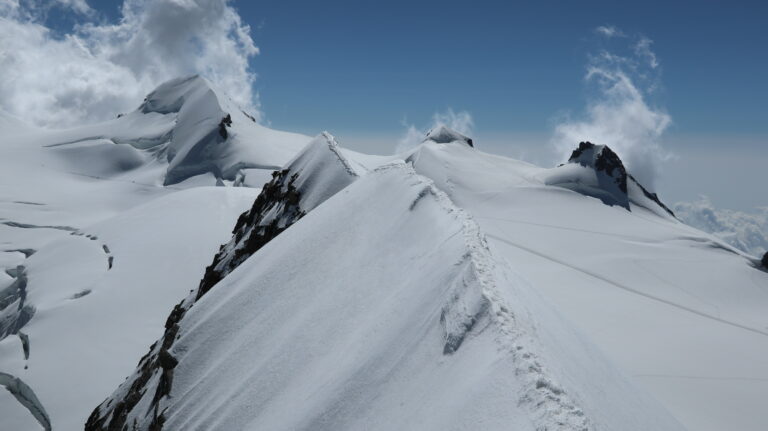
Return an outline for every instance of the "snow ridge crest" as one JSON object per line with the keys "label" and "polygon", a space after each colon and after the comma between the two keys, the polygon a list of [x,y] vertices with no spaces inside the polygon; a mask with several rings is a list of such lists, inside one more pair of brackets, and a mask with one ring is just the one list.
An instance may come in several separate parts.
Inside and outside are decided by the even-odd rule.
{"label": "snow ridge crest", "polygon": [[432,180],[417,173],[412,166],[402,161],[397,161],[375,168],[374,173],[392,170],[402,170],[409,176],[420,182],[423,188],[411,205],[411,210],[415,209],[422,200],[430,196],[437,202],[441,209],[461,223],[461,231],[466,249],[466,253],[458,264],[464,266],[460,277],[452,287],[451,296],[441,311],[441,323],[444,330],[445,344],[443,353],[447,355],[455,353],[468,336],[486,329],[489,325],[478,325],[481,321],[490,322],[497,331],[497,341],[512,357],[518,375],[523,380],[525,389],[518,402],[532,410],[532,416],[538,429],[570,431],[587,431],[591,426],[583,411],[550,374],[536,352],[535,338],[518,321],[513,309],[502,296],[497,286],[498,275],[509,269],[497,266],[497,262],[490,250],[485,236],[470,214],[454,203],[447,194],[438,188]]}
{"label": "snow ridge crest", "polygon": [[349,161],[341,152],[340,147],[337,142],[335,138],[331,133],[325,131],[321,133],[327,142],[329,150],[336,156],[348,174],[353,177],[358,177],[360,176],[356,170],[352,166]]}

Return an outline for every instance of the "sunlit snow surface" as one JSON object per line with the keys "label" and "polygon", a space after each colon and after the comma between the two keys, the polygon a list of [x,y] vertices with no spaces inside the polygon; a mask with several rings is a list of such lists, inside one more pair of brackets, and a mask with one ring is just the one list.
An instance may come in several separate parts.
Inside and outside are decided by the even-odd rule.
{"label": "sunlit snow surface", "polygon": [[[306,194],[313,210],[239,266],[189,310],[172,353],[179,360],[170,397],[163,398],[167,429],[632,429],[762,430],[768,428],[768,312],[768,276],[751,257],[674,219],[630,184],[628,210],[555,184],[590,184],[593,174],[578,165],[547,169],[481,152],[482,144],[426,142],[405,154],[386,157],[368,156],[317,142],[294,161],[314,170],[309,181],[337,183],[324,169],[331,150],[356,179],[332,197],[321,191]],[[35,394],[56,430],[81,429],[88,415],[123,382],[158,337],[173,306],[194,290],[221,243],[227,243],[239,214],[250,207],[260,190],[233,184],[258,186],[269,179],[270,168],[286,165],[311,138],[269,130],[256,124],[198,78],[167,84],[136,111],[106,124],[58,132],[31,129],[10,118],[0,116],[0,292],[17,281],[19,265],[27,276],[24,301],[35,308],[30,321],[0,342],[0,371],[21,379]],[[1,391],[0,414],[3,429],[35,429],[39,423],[9,392]],[[218,132],[223,113],[232,115],[226,139]],[[182,84],[187,108],[173,96]],[[23,336],[28,338],[29,357],[25,360]]]}

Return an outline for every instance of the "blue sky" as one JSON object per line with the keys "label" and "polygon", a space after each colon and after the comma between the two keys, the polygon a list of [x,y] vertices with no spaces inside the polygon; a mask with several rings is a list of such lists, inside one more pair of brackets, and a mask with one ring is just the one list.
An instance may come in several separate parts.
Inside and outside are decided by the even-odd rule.
{"label": "blue sky", "polygon": [[560,109],[580,109],[584,102],[583,69],[586,55],[594,46],[593,28],[610,23],[628,33],[641,33],[655,41],[654,49],[662,62],[664,90],[660,101],[674,117],[675,129],[684,133],[768,133],[768,7],[761,3],[739,5],[734,2],[581,2],[403,2],[312,2],[271,1],[236,3],[244,18],[253,23],[255,39],[262,53],[253,60],[259,76],[258,86],[267,115],[275,125],[309,127],[336,124],[368,130],[385,130],[398,126],[403,115],[424,121],[435,111],[447,107],[471,111],[480,130],[535,132],[548,129],[548,120]]}
{"label": "blue sky", "polygon": [[[768,155],[768,6],[761,2],[689,1],[685,2],[549,1],[525,2],[440,1],[235,1],[231,1],[261,52],[249,58],[264,119],[271,127],[312,134],[329,129],[344,145],[369,152],[390,153],[408,125],[427,128],[434,113],[450,109],[469,112],[474,120],[474,135],[479,148],[544,164],[553,163],[563,156],[550,145],[554,131],[566,115],[574,122],[585,117],[588,104],[600,99],[600,92],[584,78],[592,57],[603,50],[623,56],[641,40],[647,39],[660,67],[629,74],[643,94],[643,103],[653,112],[670,116],[671,122],[652,138],[667,155],[657,188],[673,200],[693,199],[698,193],[709,193],[716,204],[739,208],[768,204],[768,196],[727,192],[743,184],[765,184]],[[83,17],[63,9],[48,14],[47,26],[66,32]],[[87,4],[99,12],[100,20],[117,21],[120,1],[89,0]],[[613,26],[627,37],[608,40],[594,30],[600,26]],[[645,83],[643,76],[649,70],[653,76]],[[623,53],[614,42],[625,44]]]}
{"label": "blue sky", "polygon": [[[595,48],[594,27],[612,25],[629,34],[642,34],[654,41],[653,48],[662,63],[663,90],[656,101],[674,117],[673,133],[768,134],[768,54],[768,5],[762,2],[697,1],[693,2],[542,1],[532,2],[470,1],[237,1],[233,3],[249,26],[261,53],[250,61],[258,77],[256,84],[267,119],[276,127],[313,131],[333,125],[348,131],[391,132],[401,129],[403,116],[417,123],[427,121],[434,111],[449,108],[471,111],[478,129],[488,131],[546,132],[558,111],[582,109],[585,100],[584,69],[587,54]],[[90,5],[116,18],[118,2],[91,1]]]}

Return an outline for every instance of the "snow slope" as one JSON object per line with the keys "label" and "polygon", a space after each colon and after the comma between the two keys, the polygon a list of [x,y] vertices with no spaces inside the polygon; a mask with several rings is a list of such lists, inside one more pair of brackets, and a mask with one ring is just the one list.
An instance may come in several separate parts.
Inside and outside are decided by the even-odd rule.
{"label": "snow slope", "polygon": [[567,189],[547,186],[552,171],[517,161],[475,151],[459,143],[444,145],[426,144],[410,157],[417,172],[431,178],[460,206],[473,214],[497,253],[514,263],[514,269],[524,276],[621,367],[658,398],[688,429],[705,430],[739,429],[757,431],[768,427],[768,413],[762,407],[768,386],[768,348],[768,273],[757,269],[755,259],[702,232],[685,225],[647,202],[643,206],[630,204],[631,211]]}
{"label": "snow slope", "polygon": [[[494,258],[476,224],[429,181],[401,162],[383,166],[346,187],[260,249],[187,310],[179,325],[176,341],[165,353],[166,369],[172,369],[171,397],[156,394],[165,385],[162,373],[152,374],[137,406],[128,412],[124,422],[145,429],[161,426],[165,429],[473,429],[682,429],[652,397],[634,387],[546,304],[528,284]],[[135,374],[92,415],[91,429],[106,429],[112,418],[124,413],[118,403],[127,399],[137,381]]]}
{"label": "snow slope", "polygon": [[[280,173],[239,221],[233,238],[217,256],[198,289],[170,313],[165,336],[143,358],[134,374],[92,413],[86,429],[95,430],[135,423],[139,428],[265,429],[496,429],[729,429],[762,430],[768,422],[760,405],[768,371],[760,358],[768,352],[765,311],[768,274],[757,267],[754,259],[678,221],[659,200],[623,171],[625,206],[606,201],[599,180],[587,188],[562,186],[605,174],[596,157],[549,170],[474,150],[464,138],[428,140],[413,151],[391,158],[372,158],[330,146],[334,154],[344,154],[345,163],[318,163],[303,175],[323,178],[357,162],[363,166],[339,192],[321,186],[323,204],[294,218],[236,259],[249,232],[264,232],[262,220],[282,220],[289,203],[309,198],[309,193],[292,197]],[[297,160],[310,159],[314,143]]]}

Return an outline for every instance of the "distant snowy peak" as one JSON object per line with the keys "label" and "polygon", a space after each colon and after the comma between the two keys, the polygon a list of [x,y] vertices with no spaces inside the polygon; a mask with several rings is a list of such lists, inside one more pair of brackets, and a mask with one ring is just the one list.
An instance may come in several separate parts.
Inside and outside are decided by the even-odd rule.
{"label": "distant snowy peak", "polygon": [[[147,175],[163,175],[156,181],[165,185],[172,185],[200,175],[210,186],[217,182],[239,180],[239,184],[248,185],[259,184],[268,178],[270,172],[281,167],[301,150],[311,138],[304,135],[272,130],[257,123],[255,118],[244,111],[205,78],[196,76],[174,79],[162,84],[149,94],[135,111],[119,115],[115,120],[52,133],[44,145],[59,155],[79,173],[103,178],[121,175],[142,176],[142,182]],[[119,170],[112,167],[114,158],[126,159]],[[83,158],[92,159],[92,163],[81,163]]]}
{"label": "distant snowy peak", "polygon": [[443,125],[441,125],[430,130],[425,137],[424,142],[429,141],[445,144],[455,142],[462,142],[472,147],[474,147],[472,139],[462,134]]}
{"label": "distant snowy peak", "polygon": [[174,184],[193,176],[209,172],[219,179],[234,180],[241,169],[276,169],[300,149],[306,141],[306,137],[298,135],[270,130],[255,123],[255,118],[246,113],[227,97],[215,90],[212,84],[200,76],[173,79],[163,84],[147,96],[139,111],[145,114],[154,112],[162,114],[177,113],[177,117],[166,153],[169,165],[164,184]]}
{"label": "distant snowy peak", "polygon": [[546,184],[570,189],[585,195],[597,198],[607,205],[620,206],[631,211],[630,204],[642,207],[659,215],[666,217],[670,216],[674,217],[674,213],[664,204],[660,200],[656,194],[650,192],[637,181],[627,170],[618,155],[606,145],[597,145],[587,141],[579,143],[578,147],[573,151],[566,164],[561,165],[549,172],[545,180]]}
{"label": "distant snowy peak", "polygon": [[210,87],[206,81],[198,75],[188,77],[173,79],[160,85],[155,90],[148,94],[144,101],[137,110],[145,114],[153,112],[163,114],[178,113],[188,100],[194,100],[210,92]]}

